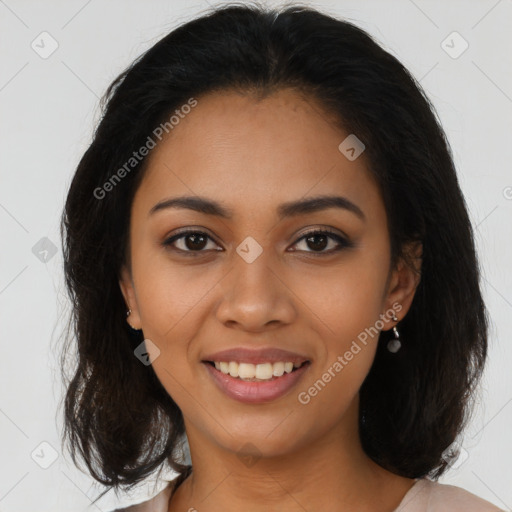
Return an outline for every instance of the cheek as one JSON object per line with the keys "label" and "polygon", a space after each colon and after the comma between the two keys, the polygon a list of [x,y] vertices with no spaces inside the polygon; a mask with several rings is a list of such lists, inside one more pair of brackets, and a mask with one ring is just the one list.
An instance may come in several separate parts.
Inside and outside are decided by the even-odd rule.
{"label": "cheek", "polygon": [[190,396],[188,392],[193,385],[197,385],[197,379],[200,374],[196,346],[193,341],[206,321],[212,298],[215,293],[215,287],[226,273],[220,267],[200,270],[198,266],[179,264],[164,256],[149,258],[146,252],[146,257],[132,263],[135,286],[137,290],[137,301],[145,338],[150,340],[156,347],[151,349],[151,344],[147,343],[154,371],[167,392],[180,407],[190,408]]}
{"label": "cheek", "polygon": [[135,283],[137,290],[137,300],[145,337],[150,340],[157,348],[153,347],[154,355],[151,354],[150,344],[146,344],[150,353],[153,369],[165,389],[180,408],[186,406],[191,397],[187,392],[196,377],[194,367],[197,362],[193,360],[190,342],[197,334],[198,326],[201,322],[201,307],[205,300],[205,292],[214,285],[208,276],[199,276],[197,272],[184,272],[182,268],[168,263],[161,264],[156,260],[139,271],[138,278],[139,284]]}
{"label": "cheek", "polygon": [[294,291],[301,297],[307,297],[305,311],[322,341],[318,351],[318,365],[306,383],[307,389],[301,389],[308,395],[305,399],[317,400],[317,406],[330,403],[335,404],[338,412],[343,411],[358,391],[368,372],[374,359],[381,325],[377,322],[382,311],[383,302],[382,297],[387,275],[387,259],[375,257],[376,247],[370,251],[368,247],[348,256],[339,264],[314,276],[309,273],[301,273],[295,282]]}
{"label": "cheek", "polygon": [[175,332],[180,331],[179,339],[183,339],[183,329],[201,312],[201,305],[208,300],[208,291],[213,289],[222,278],[222,274],[215,269],[206,271],[206,266],[202,271],[198,266],[182,264],[172,261],[164,255],[153,257],[141,257],[139,262],[134,261],[133,268],[135,287],[137,291],[137,302],[145,335],[165,342],[176,337]]}
{"label": "cheek", "polygon": [[293,291],[303,300],[305,311],[315,322],[323,339],[330,340],[331,348],[342,350],[362,332],[374,325],[382,312],[383,300],[383,295],[387,274],[386,261],[377,261],[369,255],[369,251],[357,251],[348,256],[340,263],[329,268],[311,270],[302,272],[296,272],[293,278]]}

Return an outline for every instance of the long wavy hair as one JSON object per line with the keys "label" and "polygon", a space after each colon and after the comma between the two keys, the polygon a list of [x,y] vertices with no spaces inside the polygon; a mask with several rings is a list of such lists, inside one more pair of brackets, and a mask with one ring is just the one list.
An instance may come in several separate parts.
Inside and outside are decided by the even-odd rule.
{"label": "long wavy hair", "polygon": [[101,102],[103,115],[72,179],[61,220],[65,280],[72,306],[61,361],[75,351],[73,376],[65,381],[63,441],[67,441],[76,466],[80,454],[93,478],[110,488],[134,487],[167,462],[182,482],[192,469],[180,456],[179,444],[185,433],[182,412],[163,387],[151,366],[142,365],[133,351],[144,340],[142,332],[133,332],[126,322],[126,306],[119,287],[120,267],[125,262],[132,200],[146,168],[147,158],[143,158],[102,198],[98,192],[144,143],[157,127],[190,98],[217,91],[228,90],[265,96],[288,87],[318,101],[339,125],[364,142],[370,171],[375,176],[387,211],[392,264],[407,258],[403,245],[414,240],[423,243],[421,278],[411,308],[399,327],[404,347],[394,355],[385,349],[392,332],[381,332],[374,362],[360,390],[360,436],[364,451],[377,463],[392,472],[410,478],[428,476],[437,480],[457,453],[448,452],[470,417],[474,392],[486,360],[488,319],[479,284],[479,270],[472,228],[449,146],[434,109],[419,84],[399,61],[357,26],[306,6],[294,5],[272,10],[255,3],[220,5],[171,31],[135,61],[110,84]]}

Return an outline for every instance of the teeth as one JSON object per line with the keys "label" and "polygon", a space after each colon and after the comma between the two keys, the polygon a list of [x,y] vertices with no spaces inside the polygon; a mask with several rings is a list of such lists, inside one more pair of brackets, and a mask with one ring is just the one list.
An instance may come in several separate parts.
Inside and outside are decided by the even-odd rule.
{"label": "teeth", "polygon": [[246,363],[238,363],[234,361],[226,362],[218,362],[214,362],[215,368],[225,374],[228,374],[235,378],[239,378],[243,380],[270,380],[274,377],[279,377],[286,373],[291,373],[294,368],[300,367],[302,363],[283,362],[254,364]]}
{"label": "teeth", "polygon": [[239,366],[237,362],[229,362],[228,365],[228,370],[230,375],[234,377],[238,376],[239,368]]}
{"label": "teeth", "polygon": [[277,377],[279,377],[283,375],[285,370],[285,363],[281,362],[277,362],[273,364],[273,375]]}

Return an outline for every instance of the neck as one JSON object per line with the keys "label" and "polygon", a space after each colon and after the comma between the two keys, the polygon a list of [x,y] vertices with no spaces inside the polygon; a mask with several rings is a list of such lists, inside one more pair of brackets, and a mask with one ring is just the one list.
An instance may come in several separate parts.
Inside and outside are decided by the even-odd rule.
{"label": "neck", "polygon": [[171,500],[169,510],[207,510],[213,512],[229,510],[245,510],[250,502],[252,512],[266,511],[279,508],[287,511],[355,509],[369,512],[394,510],[414,481],[391,473],[379,466],[366,456],[361,446],[358,433],[358,405],[355,401],[344,416],[344,425],[352,425],[347,428],[337,424],[321,435],[317,435],[314,442],[307,440],[299,449],[276,456],[254,456],[247,444],[237,454],[205,439],[200,432],[188,425],[187,431],[193,468],[192,473],[177,490]]}

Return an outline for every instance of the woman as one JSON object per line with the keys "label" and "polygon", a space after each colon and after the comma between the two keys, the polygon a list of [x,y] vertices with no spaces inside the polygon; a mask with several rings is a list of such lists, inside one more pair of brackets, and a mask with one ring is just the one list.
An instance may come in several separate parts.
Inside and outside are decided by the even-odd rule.
{"label": "woman", "polygon": [[[436,482],[457,456],[455,445],[471,407],[470,399],[481,374],[487,353],[487,317],[479,286],[479,272],[471,226],[445,136],[423,91],[403,66],[359,28],[302,6],[271,11],[255,5],[219,7],[167,34],[110,85],[105,97],[104,115],[71,183],[62,222],[67,285],[72,299],[79,360],[65,400],[65,435],[74,458],[78,450],[93,477],[111,488],[134,487],[166,463],[179,474],[159,495],[127,511],[228,510],[488,511],[500,509],[465,490]],[[181,457],[181,442],[187,437],[191,466]]]}

